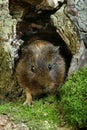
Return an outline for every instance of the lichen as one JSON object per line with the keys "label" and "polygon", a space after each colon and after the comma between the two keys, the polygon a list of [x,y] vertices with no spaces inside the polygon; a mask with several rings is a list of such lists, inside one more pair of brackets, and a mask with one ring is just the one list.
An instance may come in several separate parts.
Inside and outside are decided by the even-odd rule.
{"label": "lichen", "polygon": [[[9,4],[8,0],[3,0],[5,1],[0,1],[0,10],[1,8],[0,15],[1,16],[0,23],[0,102],[2,97],[3,101],[4,100],[9,98],[10,100],[14,97],[17,97],[16,93],[18,92],[18,87],[17,86],[16,88],[17,84],[16,78],[13,72],[15,52],[16,47],[12,46],[12,42],[15,41],[15,44],[19,42],[17,41],[16,36],[16,26],[17,22],[14,18],[13,20],[12,17],[9,13]],[[18,44],[17,48],[17,50],[19,46]],[[14,92],[15,94],[15,95],[13,94]],[[16,90],[17,92],[15,92]]]}

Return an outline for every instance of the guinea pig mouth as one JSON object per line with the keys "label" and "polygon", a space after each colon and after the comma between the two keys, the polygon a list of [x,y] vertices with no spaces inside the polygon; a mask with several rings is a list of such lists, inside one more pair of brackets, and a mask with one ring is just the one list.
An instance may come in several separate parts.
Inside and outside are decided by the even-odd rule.
{"label": "guinea pig mouth", "polygon": [[47,79],[45,80],[40,80],[39,84],[42,89],[47,88],[48,88],[52,85],[53,86],[55,86],[55,83],[52,81]]}

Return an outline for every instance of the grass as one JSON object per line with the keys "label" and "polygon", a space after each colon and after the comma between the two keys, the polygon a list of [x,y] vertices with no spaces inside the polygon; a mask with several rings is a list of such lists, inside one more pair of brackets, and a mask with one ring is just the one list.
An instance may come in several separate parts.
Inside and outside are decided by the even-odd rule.
{"label": "grass", "polygon": [[24,106],[22,105],[22,101],[20,101],[12,103],[8,103],[6,104],[0,105],[0,114],[8,114],[16,123],[20,122],[24,122],[28,125],[31,130],[56,130],[57,127],[60,122],[59,117],[59,115],[57,107],[58,106],[57,101],[55,96],[47,96],[49,97],[45,97],[41,99],[37,100],[34,101],[34,104],[29,107],[30,106]]}

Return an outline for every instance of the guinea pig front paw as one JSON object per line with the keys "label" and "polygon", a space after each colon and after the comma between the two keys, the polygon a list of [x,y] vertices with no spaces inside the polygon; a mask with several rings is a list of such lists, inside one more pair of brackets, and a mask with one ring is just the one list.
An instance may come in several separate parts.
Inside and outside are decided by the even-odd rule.
{"label": "guinea pig front paw", "polygon": [[25,101],[23,104],[25,106],[31,106],[32,104],[32,102]]}
{"label": "guinea pig front paw", "polygon": [[32,95],[31,94],[28,90],[27,88],[25,92],[26,96],[26,99],[24,103],[23,104],[23,105],[30,106],[32,103]]}

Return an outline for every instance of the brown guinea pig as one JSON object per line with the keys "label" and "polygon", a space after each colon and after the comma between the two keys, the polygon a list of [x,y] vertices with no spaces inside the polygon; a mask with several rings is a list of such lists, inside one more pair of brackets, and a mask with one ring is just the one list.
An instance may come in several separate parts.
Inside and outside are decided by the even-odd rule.
{"label": "brown guinea pig", "polygon": [[65,75],[65,64],[64,60],[60,54],[59,53],[59,47],[55,46],[52,44],[46,41],[41,40],[37,40],[29,44],[23,49],[22,56],[19,61],[16,69],[16,73],[18,81],[20,86],[24,88],[26,96],[26,100],[24,104],[26,104],[30,105],[32,101],[32,97],[38,95],[40,95],[46,93],[53,93],[57,91],[58,86],[59,86],[63,83]]}

